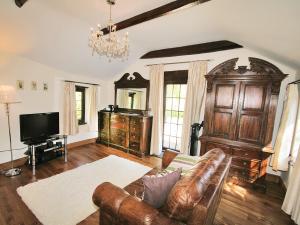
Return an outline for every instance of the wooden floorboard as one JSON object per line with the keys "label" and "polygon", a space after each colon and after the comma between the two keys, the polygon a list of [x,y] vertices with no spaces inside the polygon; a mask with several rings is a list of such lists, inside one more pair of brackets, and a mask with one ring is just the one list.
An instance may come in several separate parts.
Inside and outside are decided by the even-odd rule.
{"label": "wooden floorboard", "polygon": [[[22,166],[22,175],[12,178],[7,178],[0,175],[0,225],[34,225],[40,223],[23,202],[16,192],[17,187],[42,179],[43,179],[97,160],[112,154],[152,167],[159,167],[161,163],[161,159],[154,157],[145,157],[143,160],[137,157],[102,145],[92,144],[87,144],[89,145],[77,147],[69,151],[68,163],[64,163],[63,158],[54,159],[37,167],[37,172],[34,178],[28,166]],[[279,185],[274,183],[268,183],[266,194],[248,187],[242,187],[229,183],[225,187],[222,199],[213,225],[294,225],[290,217],[281,210],[281,207],[284,195]],[[99,217],[99,213],[97,212],[92,215],[80,223],[80,225],[94,225],[98,224]]]}

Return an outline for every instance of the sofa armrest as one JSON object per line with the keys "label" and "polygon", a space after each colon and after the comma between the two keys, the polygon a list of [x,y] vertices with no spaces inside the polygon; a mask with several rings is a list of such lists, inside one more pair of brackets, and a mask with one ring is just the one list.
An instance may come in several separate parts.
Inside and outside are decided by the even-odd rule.
{"label": "sofa armrest", "polygon": [[111,215],[112,218],[117,218],[120,222],[125,224],[140,225],[178,225],[178,223],[174,222],[167,217],[162,214],[156,209],[147,204],[141,200],[128,194],[127,192],[120,188],[110,183],[106,182],[97,187],[93,195],[93,200],[96,205],[100,207],[100,217],[101,215],[101,211],[103,211],[107,214]]}
{"label": "sofa armrest", "polygon": [[164,152],[162,160],[162,168],[165,169],[179,153],[180,152],[173,151],[168,149],[167,148]]}

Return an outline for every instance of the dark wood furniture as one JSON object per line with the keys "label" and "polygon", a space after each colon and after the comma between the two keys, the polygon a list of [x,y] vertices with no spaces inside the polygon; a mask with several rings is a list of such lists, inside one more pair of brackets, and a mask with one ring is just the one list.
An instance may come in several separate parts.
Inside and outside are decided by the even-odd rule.
{"label": "dark wood furniture", "polygon": [[127,112],[129,111],[134,112],[142,113],[142,111],[147,111],[149,108],[149,99],[150,85],[150,81],[142,77],[140,73],[134,72],[133,74],[127,73],[124,74],[118,81],[114,82],[115,86],[115,96],[114,101],[116,106],[117,104],[117,93],[118,89],[135,88],[141,88],[141,89],[145,88],[146,90],[146,105],[145,110],[133,110],[126,108],[120,108],[119,110]]}
{"label": "dark wood furniture", "polygon": [[235,69],[238,58],[227,61],[219,65],[207,74],[206,77],[208,84],[205,117],[204,134],[200,137],[201,145],[201,155],[214,148],[219,147],[229,155],[233,156],[230,176],[237,181],[254,183],[265,176],[267,167],[267,159],[271,154],[262,150],[271,142],[278,98],[281,82],[286,76],[274,65],[266,61],[255,58],[249,58],[250,64],[250,70],[245,66],[241,66]]}
{"label": "dark wood furniture", "polygon": [[102,111],[99,111],[98,115],[99,121],[99,137],[96,142],[111,146],[142,157],[150,154],[150,147],[152,124],[152,116],[145,116],[127,113],[118,113]]}

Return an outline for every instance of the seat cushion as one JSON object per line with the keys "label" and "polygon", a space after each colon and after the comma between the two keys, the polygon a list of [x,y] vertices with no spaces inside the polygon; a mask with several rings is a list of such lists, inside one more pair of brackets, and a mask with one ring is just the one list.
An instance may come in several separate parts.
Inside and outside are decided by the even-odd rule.
{"label": "seat cushion", "polygon": [[164,204],[169,194],[169,193],[175,184],[180,178],[181,174],[181,168],[173,172],[165,174],[159,173],[157,175],[153,175],[151,176],[147,175],[142,178],[144,186],[144,196],[143,201],[155,208],[161,208]]}
{"label": "seat cushion", "polygon": [[172,189],[163,208],[163,213],[169,217],[183,222],[186,222],[191,214],[194,207],[202,198],[210,182],[210,180],[224,159],[226,154],[220,149],[213,149],[202,156],[200,161],[181,178],[175,185]]}
{"label": "seat cushion", "polygon": [[182,175],[186,174],[188,171],[189,170],[198,163],[201,159],[201,157],[197,156],[191,156],[182,154],[178,154],[173,160],[170,164],[170,165],[164,170],[169,173],[170,172],[176,171],[178,168],[182,168]]}

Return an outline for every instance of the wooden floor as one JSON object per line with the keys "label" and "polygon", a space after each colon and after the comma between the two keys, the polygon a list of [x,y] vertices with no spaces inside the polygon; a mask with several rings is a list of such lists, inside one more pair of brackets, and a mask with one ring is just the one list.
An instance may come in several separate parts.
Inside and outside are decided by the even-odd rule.
{"label": "wooden floor", "polygon": [[[64,163],[62,158],[52,160],[42,165],[38,166],[36,177],[33,177],[30,169],[26,166],[22,166],[23,173],[20,177],[8,178],[0,175],[0,225],[32,225],[40,223],[22,201],[16,192],[17,187],[22,186],[35,181],[39,179],[43,179],[62,172],[99,159],[111,154],[117,155],[152,167],[160,166],[161,159],[154,157],[147,157],[143,159],[124,153],[120,151],[105,147],[101,145],[91,144],[84,146],[75,148],[69,151],[68,163]],[[269,183],[265,194],[250,188],[245,188],[237,186],[233,184],[226,184],[223,195],[215,220],[214,225],[290,225],[294,224],[286,214],[280,210],[284,193],[280,189],[276,184]],[[79,224],[81,225],[94,225],[98,224],[98,213],[95,213]]]}

